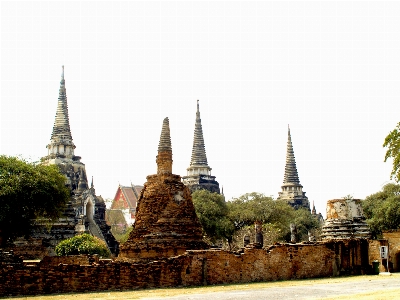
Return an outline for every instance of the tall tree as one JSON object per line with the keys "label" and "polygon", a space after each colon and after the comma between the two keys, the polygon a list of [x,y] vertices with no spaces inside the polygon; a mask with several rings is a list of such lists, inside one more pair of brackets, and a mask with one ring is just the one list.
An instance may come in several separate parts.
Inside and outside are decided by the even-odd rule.
{"label": "tall tree", "polygon": [[364,214],[367,219],[367,223],[370,225],[372,236],[376,238],[380,236],[383,230],[394,229],[400,228],[400,184],[389,183],[384,186],[381,191],[378,192],[367,197],[362,203]]}
{"label": "tall tree", "polygon": [[204,233],[211,243],[215,243],[221,239],[226,239],[229,245],[234,230],[234,226],[228,217],[228,207],[223,196],[217,193],[213,193],[206,190],[197,190],[192,195],[193,202],[195,207],[196,213],[203,228]]}
{"label": "tall tree", "polygon": [[63,212],[66,204],[69,199],[70,193],[65,184],[65,176],[61,174],[57,166],[53,165],[47,166],[35,163],[28,162],[19,158],[0,155],[0,239],[3,244],[19,236],[28,235],[34,222],[38,218],[42,218],[51,221],[56,220]]}
{"label": "tall tree", "polygon": [[400,180],[400,122],[396,125],[395,129],[390,132],[386,137],[383,146],[384,147],[388,148],[387,149],[385,156],[385,162],[390,158],[394,159],[393,160],[393,165],[391,173],[391,179],[394,178],[398,183]]}

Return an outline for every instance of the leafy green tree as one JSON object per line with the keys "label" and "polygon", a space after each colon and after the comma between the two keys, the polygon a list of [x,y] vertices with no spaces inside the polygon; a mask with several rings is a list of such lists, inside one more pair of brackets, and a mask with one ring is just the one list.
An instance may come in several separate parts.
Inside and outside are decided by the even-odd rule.
{"label": "leafy green tree", "polygon": [[56,246],[55,251],[58,256],[74,255],[85,254],[97,254],[103,257],[110,257],[111,254],[105,242],[89,234],[84,233],[62,241]]}
{"label": "leafy green tree", "polygon": [[364,214],[367,220],[367,222],[370,226],[372,235],[376,238],[380,236],[383,230],[394,229],[400,228],[400,184],[389,183],[384,186],[381,191],[371,195],[366,198],[362,203]]}
{"label": "leafy green tree", "polygon": [[60,217],[70,196],[70,192],[65,185],[65,176],[61,174],[59,168],[55,165],[47,166],[35,163],[28,162],[23,159],[1,155],[0,160],[0,240],[3,245],[19,236],[28,235],[36,219],[41,218],[52,222]]}
{"label": "leafy green tree", "polygon": [[393,167],[391,173],[391,179],[394,178],[396,182],[400,182],[400,121],[396,126],[396,128],[387,135],[384,142],[383,147],[386,147],[387,149],[385,156],[385,163],[389,158],[393,158]]}
{"label": "leafy green tree", "polygon": [[308,240],[308,231],[320,229],[321,225],[317,218],[313,217],[309,210],[303,209],[296,210],[284,201],[278,201],[259,193],[247,193],[235,199],[228,203],[229,217],[235,226],[234,242],[241,244],[244,234],[248,234],[252,238],[254,235],[254,228],[253,226],[255,221],[261,221],[263,224],[264,240],[264,244],[271,244],[277,241],[290,241],[290,223],[296,224],[297,230],[297,240]]}
{"label": "leafy green tree", "polygon": [[[301,208],[297,210],[294,210],[294,214],[293,218],[292,223],[296,224],[297,234],[297,240],[300,241],[304,241],[308,240],[308,232],[310,231],[314,231],[320,229],[321,225],[320,221],[316,218],[307,210],[303,208]],[[290,229],[289,232],[286,236],[286,240],[290,240]]]}
{"label": "leafy green tree", "polygon": [[223,196],[217,193],[213,193],[206,190],[197,190],[192,195],[193,202],[195,207],[196,213],[203,228],[204,233],[209,241],[214,244],[221,239],[226,239],[229,244],[234,230],[234,226],[228,217],[228,207]]}

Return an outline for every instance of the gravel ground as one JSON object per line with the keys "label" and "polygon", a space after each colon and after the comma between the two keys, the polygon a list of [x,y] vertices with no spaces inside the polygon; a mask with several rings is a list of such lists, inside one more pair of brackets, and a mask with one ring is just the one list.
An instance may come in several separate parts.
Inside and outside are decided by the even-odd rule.
{"label": "gravel ground", "polygon": [[189,300],[208,299],[239,300],[248,299],[252,300],[265,299],[313,299],[330,298],[340,296],[350,296],[347,298],[354,298],[354,296],[361,293],[385,291],[396,289],[399,291],[398,298],[400,300],[400,276],[392,277],[385,277],[381,276],[382,278],[371,280],[369,279],[355,280],[348,282],[318,283],[311,285],[304,281],[305,285],[300,285],[284,287],[271,287],[240,290],[231,290],[219,292],[215,292],[196,294],[190,294],[168,297],[149,297],[140,299],[154,300],[158,299],[169,300]]}

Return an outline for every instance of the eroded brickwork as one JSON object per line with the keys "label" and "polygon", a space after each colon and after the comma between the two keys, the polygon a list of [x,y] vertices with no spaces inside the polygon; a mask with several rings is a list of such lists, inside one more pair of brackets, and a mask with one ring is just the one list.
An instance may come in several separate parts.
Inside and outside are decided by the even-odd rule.
{"label": "eroded brickwork", "polygon": [[120,247],[119,260],[136,259],[156,259],[174,256],[182,254],[188,249],[206,249],[207,245],[203,240],[201,224],[197,218],[189,189],[183,184],[179,175],[172,174],[172,151],[168,118],[165,118],[163,124],[158,150],[158,154],[156,159],[157,165],[157,174],[147,176],[147,181],[144,185],[139,198],[136,213],[136,220],[133,226],[133,229],[127,241]]}
{"label": "eroded brickwork", "polygon": [[149,262],[137,262],[133,263],[107,260],[99,260],[92,257],[70,260],[50,257],[36,265],[25,265],[21,263],[0,262],[0,295],[61,293],[113,290],[128,290],[142,288],[184,286],[204,285],[209,284],[236,283],[336,276],[343,274],[363,274],[369,269],[368,260],[368,240],[347,240],[305,244],[287,244],[270,246],[264,249],[246,248],[243,253],[235,253],[219,250],[190,250],[180,256]]}

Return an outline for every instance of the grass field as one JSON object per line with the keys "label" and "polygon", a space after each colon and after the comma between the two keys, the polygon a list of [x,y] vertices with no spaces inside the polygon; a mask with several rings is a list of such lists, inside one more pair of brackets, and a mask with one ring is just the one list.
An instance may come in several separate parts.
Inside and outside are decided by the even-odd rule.
{"label": "grass field", "polygon": [[[396,273],[391,276],[354,276],[316,279],[298,280],[271,282],[256,283],[223,285],[211,286],[176,288],[137,290],[133,291],[111,291],[88,293],[62,294],[56,295],[46,295],[22,297],[13,297],[12,299],[53,300],[60,300],[73,299],[77,300],[92,299],[98,300],[119,299],[139,299],[153,297],[165,297],[179,295],[197,294],[235,290],[264,289],[280,287],[299,286],[310,286],[318,284],[324,284],[356,281],[364,279],[369,281],[376,280],[386,281],[389,280],[400,280],[400,273]],[[361,299],[365,300],[380,299],[400,299],[400,288],[398,289],[392,289],[361,293],[355,295],[351,294],[351,299]],[[331,300],[336,299],[350,299],[345,295],[336,297],[322,298]]]}

